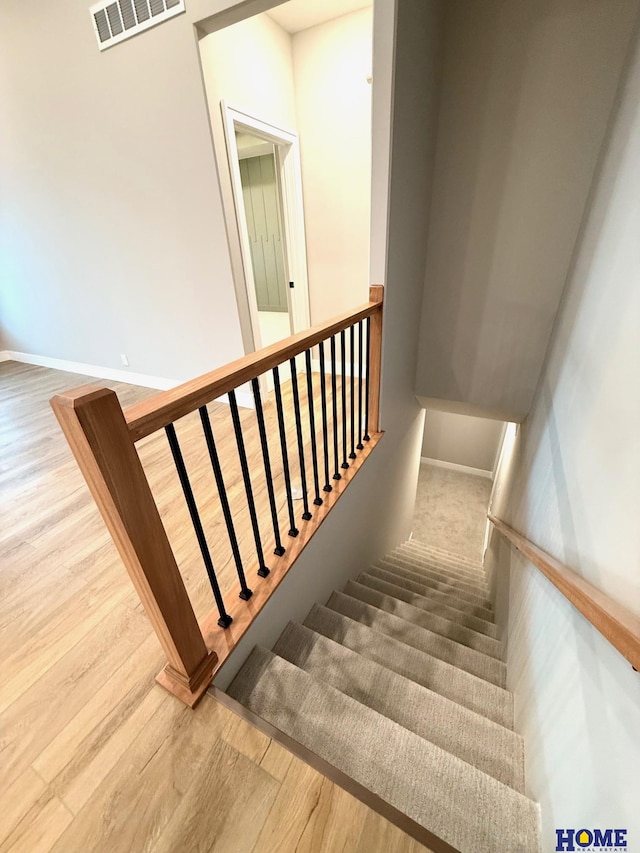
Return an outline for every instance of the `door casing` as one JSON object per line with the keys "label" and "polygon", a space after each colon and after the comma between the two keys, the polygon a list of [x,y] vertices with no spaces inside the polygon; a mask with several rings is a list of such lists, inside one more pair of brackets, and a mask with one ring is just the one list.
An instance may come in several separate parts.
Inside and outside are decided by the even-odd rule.
{"label": "door casing", "polygon": [[222,116],[235,209],[235,216],[240,242],[245,285],[250,317],[254,348],[258,349],[262,346],[249,239],[236,140],[236,131],[248,132],[273,144],[280,189],[283,220],[283,240],[287,282],[294,281],[294,287],[287,289],[288,306],[292,333],[307,329],[310,324],[308,281],[299,140],[297,132],[277,126],[222,100],[221,105]]}

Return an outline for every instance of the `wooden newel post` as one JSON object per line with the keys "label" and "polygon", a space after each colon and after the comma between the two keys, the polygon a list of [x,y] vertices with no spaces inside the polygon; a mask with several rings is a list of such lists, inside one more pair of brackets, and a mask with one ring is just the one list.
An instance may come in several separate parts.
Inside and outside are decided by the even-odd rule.
{"label": "wooden newel post", "polygon": [[371,337],[370,341],[369,386],[369,433],[376,433],[380,431],[379,416],[382,348],[382,325],[383,299],[384,289],[382,285],[371,285],[369,291],[369,302],[380,303],[380,309],[370,316],[370,331]]}
{"label": "wooden newel post", "polygon": [[109,389],[87,385],[53,398],[51,405],[116,545],[166,655],[168,664],[157,677],[158,682],[192,708],[202,696],[211,680],[218,656],[208,650],[197,621],[146,477],[115,392]]}

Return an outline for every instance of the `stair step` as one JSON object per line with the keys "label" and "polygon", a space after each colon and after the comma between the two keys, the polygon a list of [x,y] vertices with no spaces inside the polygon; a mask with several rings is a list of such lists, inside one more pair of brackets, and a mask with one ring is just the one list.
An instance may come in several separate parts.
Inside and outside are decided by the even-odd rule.
{"label": "stair step", "polygon": [[472,567],[466,564],[461,564],[440,555],[427,553],[416,549],[410,545],[400,545],[390,553],[402,556],[406,559],[424,561],[422,562],[429,563],[433,566],[442,568],[461,577],[464,580],[474,583],[480,582],[485,585],[486,579],[483,565],[479,565]]}
{"label": "stair step", "polygon": [[493,611],[470,602],[466,599],[457,595],[455,590],[446,592],[442,585],[423,575],[393,564],[380,560],[376,565],[367,570],[370,572],[377,569],[411,582],[413,591],[437,601],[444,603],[451,607],[479,618],[486,622],[493,623],[494,617]]}
{"label": "stair step", "polygon": [[474,767],[328,685],[317,680],[296,666],[264,649],[255,648],[227,692],[245,706],[407,815],[461,853],[538,853],[539,809],[532,801]]}
{"label": "stair step", "polygon": [[416,591],[417,585],[403,578],[383,570],[373,567],[360,575],[358,581],[409,603],[490,637],[497,639],[497,626],[493,623],[463,612],[450,605]]}
{"label": "stair step", "polygon": [[417,565],[414,561],[394,553],[384,557],[385,562],[396,564],[402,567],[409,568],[413,571],[431,577],[435,580],[446,584],[458,593],[464,593],[466,597],[470,597],[482,606],[489,607],[490,603],[489,592],[484,582],[475,584],[462,581],[445,570],[430,566]]}
{"label": "stair step", "polygon": [[398,573],[410,572],[415,577],[416,581],[435,589],[449,596],[457,599],[466,605],[474,606],[474,613],[479,609],[484,614],[482,618],[493,618],[493,612],[491,608],[491,604],[486,597],[481,597],[466,590],[448,583],[432,575],[426,570],[391,557],[385,557],[377,562],[374,566],[390,570],[398,570]]}
{"label": "stair step", "polygon": [[340,612],[315,604],[304,621],[305,626],[375,662],[509,729],[513,728],[513,695],[501,688],[414,647],[406,645],[402,641],[379,632]]}
{"label": "stair step", "polygon": [[363,583],[359,577],[356,582],[351,581],[343,588],[346,594],[379,608],[449,639],[499,660],[503,660],[503,649],[500,641],[419,607],[386,591],[375,588],[375,577],[372,584]]}
{"label": "stair step", "polygon": [[456,562],[438,554],[423,551],[412,546],[401,545],[392,552],[401,555],[417,564],[436,567],[452,572],[456,573],[472,582],[478,582],[486,584],[486,575],[484,567],[480,565],[473,567],[469,565]]}
{"label": "stair step", "polygon": [[273,652],[349,696],[518,791],[524,794],[524,751],[522,738],[517,734],[414,682],[338,643],[301,625],[291,621],[273,648]]}
{"label": "stair step", "polygon": [[426,629],[344,593],[333,592],[326,606],[375,629],[375,630],[400,640],[407,645],[412,646],[488,681],[500,687],[504,687],[506,682],[505,666],[503,662]]}
{"label": "stair step", "polygon": [[415,539],[404,541],[399,547],[405,548],[411,548],[428,556],[432,556],[444,559],[452,564],[456,564],[469,569],[474,572],[477,571],[483,572],[484,568],[480,554],[476,560],[432,545],[428,545]]}

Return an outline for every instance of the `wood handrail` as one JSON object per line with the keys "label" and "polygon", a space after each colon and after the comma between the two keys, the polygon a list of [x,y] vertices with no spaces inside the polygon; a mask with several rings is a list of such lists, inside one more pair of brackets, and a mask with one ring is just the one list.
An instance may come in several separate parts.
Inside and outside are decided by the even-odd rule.
{"label": "wood handrail", "polygon": [[[370,302],[356,309],[339,315],[327,322],[313,327],[260,350],[245,356],[201,376],[131,406],[123,411],[132,440],[136,442],[271,369],[287,361],[363,319],[374,315],[380,318],[372,331],[372,339],[381,329],[381,318],[383,286],[375,285],[370,287]],[[380,375],[379,360],[372,360],[371,387],[378,389]],[[370,419],[373,432],[378,430],[377,392],[374,398],[374,410]]]}
{"label": "wood handrail", "polygon": [[635,669],[640,670],[640,618],[593,585],[571,569],[534,544],[500,519],[490,514],[488,518],[495,528],[519,551],[545,575],[551,582],[568,600],[631,664]]}
{"label": "wood handrail", "polygon": [[[114,390],[88,385],[52,397],[51,405],[127,569],[165,653],[168,662],[156,680],[191,708],[199,701],[217,671],[277,587],[382,436],[378,425],[381,363],[383,287],[370,287],[370,302],[361,307],[145,401],[123,411]],[[359,452],[313,512],[303,515],[304,527],[285,554],[270,546],[278,559],[229,629],[220,631],[219,609],[198,622],[137,451],[135,442],[275,367],[370,316],[371,322],[368,344],[368,416],[366,446],[358,445]],[[351,378],[353,395],[353,364]]]}

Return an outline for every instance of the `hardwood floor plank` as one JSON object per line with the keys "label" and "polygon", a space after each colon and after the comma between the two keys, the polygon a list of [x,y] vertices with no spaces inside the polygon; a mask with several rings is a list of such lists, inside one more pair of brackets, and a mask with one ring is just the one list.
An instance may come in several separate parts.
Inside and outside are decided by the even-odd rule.
{"label": "hardwood floor plank", "polygon": [[430,853],[427,848],[372,810],[368,810],[359,839],[353,849],[353,853]]}
{"label": "hardwood floor plank", "polygon": [[[83,772],[85,766],[104,746],[150,692],[155,683],[152,676],[141,677],[141,673],[151,670],[161,662],[162,656],[150,631],[148,636],[89,699],[73,718],[35,759],[33,766],[46,782],[51,782],[64,772],[68,778]],[[159,696],[164,696],[164,691],[153,690]]]}
{"label": "hardwood floor plank", "polygon": [[287,773],[268,817],[256,841],[254,849],[255,853],[279,853],[297,850],[306,827],[321,798],[322,787],[326,778],[298,759],[294,759]]}
{"label": "hardwood floor plank", "polygon": [[66,831],[52,848],[55,853],[66,853],[70,850],[108,850],[112,853],[153,850],[157,841],[177,809],[182,798],[204,766],[209,767],[210,754],[217,742],[216,732],[223,716],[218,705],[212,701],[203,702],[196,713],[172,700],[162,704]]}
{"label": "hardwood floor plank", "polygon": [[271,740],[267,749],[260,762],[260,766],[280,782],[284,780],[294,758],[291,753],[275,741]]}
{"label": "hardwood floor plank", "polygon": [[72,815],[58,799],[45,794],[32,808],[16,826],[5,841],[0,846],[0,853],[47,853],[72,821]]}
{"label": "hardwood floor plank", "polygon": [[133,611],[120,608],[117,614],[110,614],[90,636],[77,645],[0,715],[0,765],[4,768],[0,779],[0,795],[68,723],[99,688],[113,669],[118,667],[137,647],[148,634],[149,629],[144,616]]}
{"label": "hardwood floor plank", "polygon": [[310,817],[295,849],[301,853],[351,853],[359,838],[368,809],[365,805],[342,789],[330,783],[328,779],[324,779],[317,805]]}
{"label": "hardwood floor plank", "polygon": [[97,627],[112,610],[128,598],[133,605],[134,595],[124,580],[116,579],[111,572],[101,573],[93,583],[88,584],[74,596],[68,604],[54,612],[39,630],[33,634],[11,655],[6,658],[3,666],[9,674],[0,691],[0,714],[8,707],[48,670],[58,662],[72,649]]}
{"label": "hardwood floor plank", "polygon": [[206,765],[195,778],[168,825],[154,846],[154,853],[173,853],[178,850],[224,853],[250,853],[281,786],[273,777],[220,738],[211,751]]}
{"label": "hardwood floor plank", "polygon": [[256,764],[261,764],[271,742],[270,738],[234,714],[231,714],[228,723],[221,736],[224,741]]}
{"label": "hardwood floor plank", "polygon": [[3,805],[0,823],[0,843],[5,841],[7,837],[47,790],[47,785],[39,775],[31,768],[27,768],[14,782],[7,791],[3,801]]}
{"label": "hardwood floor plank", "polygon": [[170,701],[169,697],[163,695],[160,689],[154,688],[141,701],[108,741],[84,767],[81,772],[73,775],[65,773],[61,780],[54,783],[54,788],[60,792],[61,799],[73,814],[78,814],[91,798],[94,793],[144,730],[145,726],[155,724],[154,715],[162,706]]}

